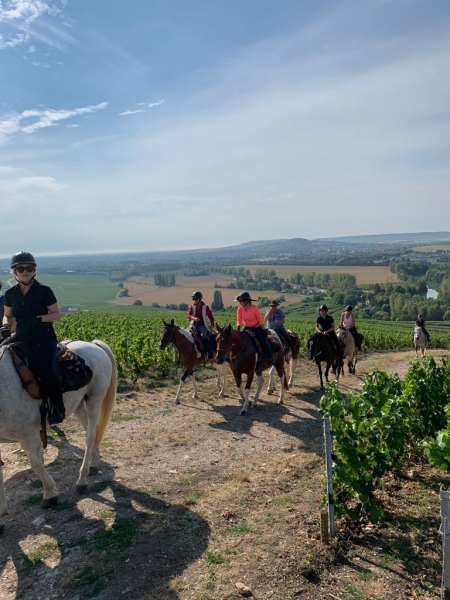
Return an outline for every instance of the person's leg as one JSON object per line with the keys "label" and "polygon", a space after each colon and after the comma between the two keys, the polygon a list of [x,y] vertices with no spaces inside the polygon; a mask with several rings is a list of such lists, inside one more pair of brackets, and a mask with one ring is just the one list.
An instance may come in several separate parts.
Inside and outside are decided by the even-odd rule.
{"label": "person's leg", "polygon": [[335,331],[333,330],[328,334],[333,343],[336,350],[341,358],[344,358],[344,355],[343,350],[340,343],[338,339]]}
{"label": "person's leg", "polygon": [[269,342],[267,338],[267,331],[261,327],[255,327],[254,332],[261,345],[262,352],[266,360],[269,365],[274,365],[274,360],[271,348]]}
{"label": "person's leg", "polygon": [[349,330],[353,336],[356,346],[359,349],[357,350],[361,350],[361,344],[360,337],[357,331],[356,326],[353,327],[349,329]]}
{"label": "person's leg", "polygon": [[61,423],[64,419],[65,415],[65,409],[63,401],[62,387],[60,371],[57,361],[57,351],[56,342],[44,339],[30,345],[32,358],[32,366],[40,380],[41,394],[43,399],[48,398],[50,401],[50,407],[49,424]]}

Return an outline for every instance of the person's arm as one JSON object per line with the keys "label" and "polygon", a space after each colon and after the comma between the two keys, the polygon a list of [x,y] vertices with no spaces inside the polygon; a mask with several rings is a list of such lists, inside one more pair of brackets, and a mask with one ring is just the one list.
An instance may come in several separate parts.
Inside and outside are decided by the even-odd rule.
{"label": "person's arm", "polygon": [[257,321],[257,325],[262,327],[264,324],[264,322],[260,312],[258,308],[254,305],[252,305],[254,315]]}
{"label": "person's arm", "polygon": [[15,317],[13,315],[12,311],[12,307],[6,306],[5,304],[4,313],[4,322],[6,318],[6,323],[10,326],[11,330],[15,330],[17,325]]}
{"label": "person's arm", "polygon": [[[208,328],[212,329],[214,328],[215,320],[212,312],[209,306],[207,304],[206,307],[206,315],[210,322],[210,327]],[[206,323],[205,324],[206,326]]]}
{"label": "person's arm", "polygon": [[270,309],[266,311],[264,318],[264,323],[266,323],[270,315]]}
{"label": "person's arm", "polygon": [[343,313],[341,313],[340,325],[338,326],[342,327],[345,327],[344,323],[344,319],[345,313],[344,311]]}
{"label": "person's arm", "polygon": [[187,320],[190,321],[190,320],[194,320],[193,314],[193,310],[192,305],[191,305],[188,310],[187,316]]}
{"label": "person's arm", "polygon": [[243,310],[241,306],[240,305],[237,309],[236,318],[236,323],[237,327],[240,327],[243,322],[242,316]]}
{"label": "person's arm", "polygon": [[58,303],[55,303],[47,307],[48,311],[48,313],[47,314],[39,315],[37,318],[41,320],[41,322],[48,323],[54,322],[60,319],[61,315]]}

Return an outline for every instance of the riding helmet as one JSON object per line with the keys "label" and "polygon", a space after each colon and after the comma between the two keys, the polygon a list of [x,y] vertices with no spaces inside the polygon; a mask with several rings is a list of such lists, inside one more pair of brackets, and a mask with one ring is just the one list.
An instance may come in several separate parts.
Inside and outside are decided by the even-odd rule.
{"label": "riding helmet", "polygon": [[418,318],[422,318],[422,315],[420,314],[419,313]]}
{"label": "riding helmet", "polygon": [[319,311],[322,310],[326,310],[324,311],[328,312],[328,309],[326,305],[323,304],[319,306]]}
{"label": "riding helmet", "polygon": [[350,305],[347,305],[345,309],[347,311],[352,311],[353,309],[354,308]]}
{"label": "riding helmet", "polygon": [[279,306],[280,303],[278,301],[274,300],[272,300],[269,305],[270,306]]}
{"label": "riding helmet", "polygon": [[11,261],[10,268],[13,269],[20,264],[28,264],[36,266],[36,262],[34,257],[30,252],[21,251],[16,253],[12,256]]}
{"label": "riding helmet", "polygon": [[237,296],[236,295],[235,301],[242,301],[246,300],[248,301],[252,301],[250,294],[247,292],[242,292],[242,293]]}
{"label": "riding helmet", "polygon": [[202,293],[199,291],[197,291],[193,293],[191,297],[193,298],[191,299],[202,299],[203,297]]}

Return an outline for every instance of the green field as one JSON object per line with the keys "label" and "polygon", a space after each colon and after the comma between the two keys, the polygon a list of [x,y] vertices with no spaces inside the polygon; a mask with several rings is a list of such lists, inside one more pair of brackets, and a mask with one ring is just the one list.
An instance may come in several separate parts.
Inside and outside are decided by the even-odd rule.
{"label": "green field", "polygon": [[51,287],[55,294],[60,307],[69,307],[83,309],[95,309],[102,310],[108,308],[108,301],[114,299],[119,289],[116,283],[111,283],[106,275],[77,275],[67,274],[65,275],[39,275],[38,280],[42,283]]}

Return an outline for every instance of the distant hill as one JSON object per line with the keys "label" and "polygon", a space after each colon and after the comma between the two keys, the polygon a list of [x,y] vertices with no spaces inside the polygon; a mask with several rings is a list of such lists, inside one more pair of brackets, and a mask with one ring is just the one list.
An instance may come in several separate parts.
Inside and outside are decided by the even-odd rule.
{"label": "distant hill", "polygon": [[404,233],[380,234],[357,236],[334,237],[326,238],[319,238],[314,241],[324,242],[329,241],[363,244],[391,244],[396,243],[400,244],[419,243],[417,244],[444,242],[450,241],[450,232],[420,232]]}

